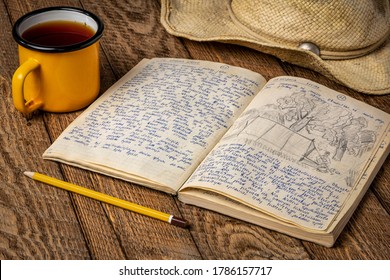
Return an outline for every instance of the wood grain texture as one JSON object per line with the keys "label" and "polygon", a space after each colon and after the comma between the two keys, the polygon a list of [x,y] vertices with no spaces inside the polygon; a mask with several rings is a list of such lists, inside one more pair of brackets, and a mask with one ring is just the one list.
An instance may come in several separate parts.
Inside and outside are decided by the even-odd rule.
{"label": "wood grain texture", "polygon": [[210,211],[193,206],[183,204],[182,208],[184,211],[184,217],[191,220],[191,233],[201,253],[202,259],[218,259],[222,260],[237,259],[309,259],[309,255],[303,247],[301,241],[273,231],[256,226]]}
{"label": "wood grain texture", "polygon": [[[328,248],[300,240],[210,211],[182,203],[172,196],[130,183],[62,164],[43,160],[41,154],[82,111],[64,114],[38,112],[28,121],[14,109],[11,93],[11,77],[18,65],[16,44],[11,36],[11,25],[22,15],[33,10],[49,6],[69,6],[82,7],[100,16],[106,26],[101,42],[101,94],[144,58],[163,57],[173,57],[199,59],[222,62],[247,68],[262,74],[267,79],[281,75],[294,75],[311,79],[389,112],[390,95],[377,97],[360,94],[334,82],[315,72],[283,62],[274,57],[243,47],[215,42],[201,43],[175,37],[167,33],[160,24],[160,4],[158,0],[137,1],[93,0],[74,1],[70,0],[38,1],[0,0],[0,64],[0,88],[1,92],[0,113],[0,170],[0,259],[230,259],[390,259],[389,213],[390,209],[390,163],[388,159],[380,171],[334,247]],[[86,187],[185,218],[191,223],[190,229],[183,229],[128,211],[33,181],[22,175],[25,170],[38,171]]]}
{"label": "wood grain texture", "polygon": [[380,202],[383,207],[385,208],[387,213],[390,213],[390,157],[388,157],[385,162],[381,169],[380,169],[371,186],[370,185],[370,190],[374,193]]}
{"label": "wood grain texture", "polygon": [[11,24],[17,16],[11,16],[13,12],[23,13],[21,6],[17,5],[18,9],[14,9],[0,2],[0,14],[1,22],[0,39],[1,43],[0,62],[2,66],[0,70],[0,87],[1,91],[0,114],[1,129],[0,134],[0,217],[0,259],[86,259],[91,257],[83,235],[71,200],[68,194],[54,189],[42,190],[42,186],[36,184],[23,176],[23,171],[30,169],[46,170],[57,176],[61,176],[57,165],[44,163],[40,156],[44,148],[51,143],[41,116],[38,116],[28,121],[16,111],[13,105],[11,93],[11,76],[18,65],[16,44],[11,36]]}

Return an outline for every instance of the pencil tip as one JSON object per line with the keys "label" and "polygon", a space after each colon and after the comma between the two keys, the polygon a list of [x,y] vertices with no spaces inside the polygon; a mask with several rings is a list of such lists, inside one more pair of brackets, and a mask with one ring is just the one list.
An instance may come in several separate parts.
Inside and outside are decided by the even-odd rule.
{"label": "pencil tip", "polygon": [[33,177],[34,173],[35,172],[25,171],[24,174],[25,175],[31,178]]}
{"label": "pencil tip", "polygon": [[187,221],[183,219],[173,216],[170,222],[173,225],[178,226],[183,228],[187,228],[189,225]]}

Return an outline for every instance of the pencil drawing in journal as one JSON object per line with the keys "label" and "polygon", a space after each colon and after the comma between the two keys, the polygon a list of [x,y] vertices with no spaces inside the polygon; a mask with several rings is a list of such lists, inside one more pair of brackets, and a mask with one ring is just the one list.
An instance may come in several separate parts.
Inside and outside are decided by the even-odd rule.
{"label": "pencil drawing in journal", "polygon": [[220,63],[194,60],[156,58],[150,60],[144,59],[108,90],[76,119],[45,152],[43,157],[97,172],[177,195],[182,202],[199,206],[237,218],[299,238],[327,246],[332,246],[351,216],[389,152],[389,131],[390,115],[371,106],[306,79],[285,76],[274,78],[267,82],[262,76],[249,70]]}

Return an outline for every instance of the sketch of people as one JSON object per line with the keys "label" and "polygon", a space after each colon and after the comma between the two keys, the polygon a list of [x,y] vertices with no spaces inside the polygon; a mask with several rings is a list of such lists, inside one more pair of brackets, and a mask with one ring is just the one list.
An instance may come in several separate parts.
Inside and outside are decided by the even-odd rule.
{"label": "sketch of people", "polygon": [[319,165],[317,169],[318,171],[323,172],[328,172],[330,163],[331,163],[330,154],[330,152],[329,151],[325,151],[325,153],[321,155],[321,154],[317,157],[317,161]]}
{"label": "sketch of people", "polygon": [[331,154],[329,151],[325,151],[324,154],[320,155],[317,158],[317,162],[318,164],[317,171],[323,172],[321,173],[339,174],[339,173],[335,168],[331,168],[330,166],[332,161],[330,157],[330,153]]}
{"label": "sketch of people", "polygon": [[[248,110],[233,126],[227,137],[244,137],[255,142],[267,143],[268,146],[291,155],[295,158],[299,158],[298,161],[319,171],[339,175],[339,171],[331,167],[332,161],[341,162],[346,154],[350,156],[359,157],[371,149],[376,139],[375,131],[367,129],[368,125],[368,120],[364,116],[355,117],[351,111],[346,107],[322,101],[302,92],[296,92],[288,96],[278,98],[275,103],[266,104],[261,107]],[[316,146],[320,142],[323,153],[319,153]]]}
{"label": "sketch of people", "polygon": [[371,137],[365,137],[367,142],[364,145],[368,145],[375,142],[375,135],[373,131],[367,131],[363,132],[363,128],[367,127],[367,121],[364,117],[355,118],[351,119],[348,123],[341,127],[339,129],[337,144],[336,151],[333,157],[333,159],[340,162],[345,152],[348,150],[349,153],[356,156],[358,154],[354,154],[354,149],[360,149],[363,145],[360,141],[360,135],[365,134]]}

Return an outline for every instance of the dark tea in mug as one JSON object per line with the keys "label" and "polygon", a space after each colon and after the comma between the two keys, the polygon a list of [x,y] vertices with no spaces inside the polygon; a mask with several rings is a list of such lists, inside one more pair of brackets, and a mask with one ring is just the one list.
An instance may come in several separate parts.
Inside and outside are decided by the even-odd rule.
{"label": "dark tea in mug", "polygon": [[24,15],[15,22],[11,33],[18,44],[19,59],[20,65],[13,75],[12,84],[12,94],[15,108],[24,114],[29,114],[37,109],[50,112],[69,112],[81,109],[92,103],[99,94],[100,82],[99,41],[103,33],[104,25],[100,18],[88,11],[72,7],[49,7],[30,12]]}
{"label": "dark tea in mug", "polygon": [[35,25],[23,32],[22,38],[32,43],[44,46],[53,47],[59,47],[68,46],[80,43],[85,41],[92,37],[96,32],[90,27],[82,23],[69,21],[59,20],[61,21],[51,21],[38,24]]}

